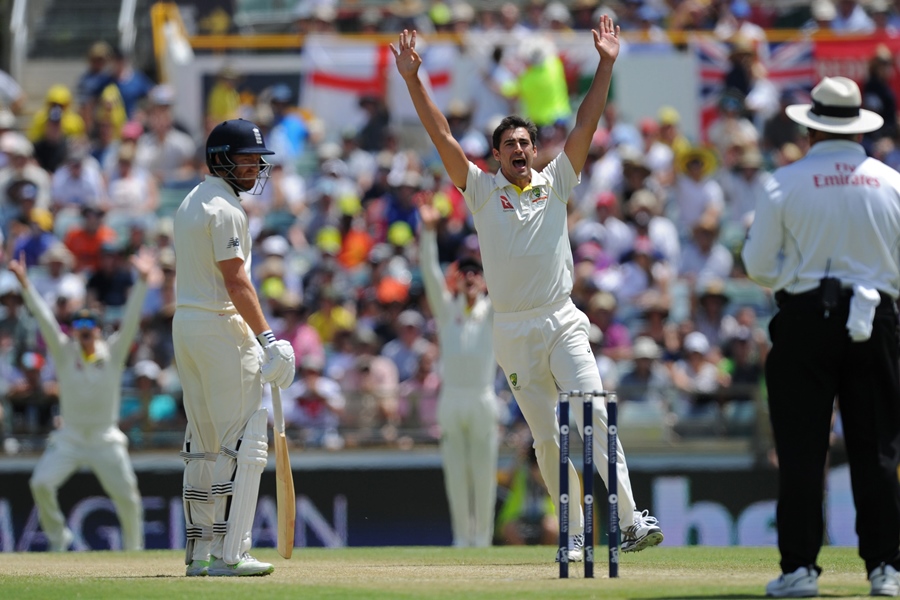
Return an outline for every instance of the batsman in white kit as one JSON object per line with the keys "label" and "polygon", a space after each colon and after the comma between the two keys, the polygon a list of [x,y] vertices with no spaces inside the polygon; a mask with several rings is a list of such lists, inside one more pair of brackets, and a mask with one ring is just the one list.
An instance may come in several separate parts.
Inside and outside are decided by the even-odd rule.
{"label": "batsman in white kit", "polygon": [[154,265],[151,253],[143,252],[131,259],[139,278],[130,291],[119,329],[106,340],[102,340],[100,316],[87,308],[76,311],[71,320],[71,336],[63,332],[51,309],[30,283],[23,260],[11,260],[8,266],[21,284],[25,303],[35,317],[56,369],[58,381],[61,424],[49,437],[46,450],[36,466],[30,481],[31,491],[38,510],[38,517],[51,551],[67,551],[75,540],[72,531],[67,526],[57,498],[58,489],[82,466],[89,467],[113,502],[121,525],[121,547],[125,550],[140,550],[144,548],[143,508],[135,474],[129,458],[127,437],[118,427],[121,398],[121,381],[132,343],[138,331],[142,305],[147,292],[146,278]]}
{"label": "batsman in white kit", "polygon": [[274,567],[250,556],[252,528],[261,477],[268,455],[267,414],[261,403],[264,382],[286,389],[294,378],[294,353],[289,342],[276,340],[262,311],[251,278],[251,241],[247,215],[242,207],[239,192],[259,193],[266,181],[269,166],[262,156],[274,154],[266,147],[258,126],[239,118],[218,124],[210,133],[206,143],[206,159],[210,174],[186,196],[176,213],[174,235],[178,279],[173,334],[176,362],[184,393],[184,405],[188,422],[182,457],[185,461],[183,492],[186,533],[186,576],[248,576],[272,574]]}
{"label": "batsman in white kit", "polygon": [[[602,390],[602,384],[589,341],[588,319],[570,300],[573,283],[573,259],[567,231],[567,204],[573,187],[578,183],[596,127],[605,107],[613,66],[619,51],[618,29],[605,14],[592,34],[600,61],[590,87],[577,112],[575,124],[566,141],[563,152],[539,173],[531,168],[535,158],[537,130],[532,122],[517,116],[506,117],[493,132],[493,155],[500,165],[500,173],[487,174],[469,160],[451,133],[447,120],[428,95],[417,74],[422,61],[415,49],[416,32],[402,31],[398,48],[391,47],[420,119],[437,149],[450,179],[462,193],[478,230],[485,276],[495,312],[493,334],[496,358],[508,378],[515,398],[531,430],[540,471],[555,503],[559,497],[559,428],[555,414],[559,390]],[[617,450],[618,497],[623,552],[634,552],[661,543],[664,537],[656,519],[636,507],[621,443]],[[583,561],[584,515],[581,505],[570,512],[568,561]],[[603,403],[594,403],[594,423],[603,435],[594,434],[596,463],[608,462],[606,409]],[[581,498],[580,482],[572,461],[568,463],[571,498]],[[577,426],[582,431],[582,411],[575,410]],[[600,469],[601,477],[606,481],[606,469]]]}
{"label": "batsman in white kit", "polygon": [[418,210],[423,227],[420,236],[420,266],[428,303],[437,324],[442,379],[438,409],[438,423],[441,428],[440,446],[453,535],[453,544],[457,547],[486,547],[492,544],[497,485],[498,429],[498,409],[494,386],[496,368],[491,331],[493,316],[493,307],[485,292],[481,263],[471,257],[456,262],[455,295],[449,291],[439,265],[436,227],[440,214],[430,201],[423,201]]}

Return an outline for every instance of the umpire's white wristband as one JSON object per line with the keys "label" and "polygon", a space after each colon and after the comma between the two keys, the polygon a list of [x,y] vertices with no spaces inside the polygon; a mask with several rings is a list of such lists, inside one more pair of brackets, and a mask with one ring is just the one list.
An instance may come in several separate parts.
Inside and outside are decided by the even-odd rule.
{"label": "umpire's white wristband", "polygon": [[264,348],[276,342],[276,338],[271,330],[267,330],[256,336],[257,341],[261,344]]}

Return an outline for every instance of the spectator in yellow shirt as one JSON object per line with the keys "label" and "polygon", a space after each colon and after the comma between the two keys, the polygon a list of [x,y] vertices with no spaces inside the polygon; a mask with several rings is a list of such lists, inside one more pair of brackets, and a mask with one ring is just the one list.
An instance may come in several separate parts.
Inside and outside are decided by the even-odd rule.
{"label": "spectator in yellow shirt", "polygon": [[353,313],[340,304],[340,294],[331,288],[326,288],[320,294],[319,309],[310,315],[307,321],[309,325],[316,330],[323,344],[330,345],[336,333],[340,330],[354,331],[356,324],[356,319]]}
{"label": "spectator in yellow shirt", "polygon": [[61,122],[62,134],[67,137],[76,137],[85,134],[85,124],[82,118],[71,108],[72,94],[67,86],[57,84],[50,87],[45,98],[45,106],[36,112],[28,131],[28,136],[31,141],[35,142],[43,138],[50,111],[55,107],[59,107],[62,111]]}

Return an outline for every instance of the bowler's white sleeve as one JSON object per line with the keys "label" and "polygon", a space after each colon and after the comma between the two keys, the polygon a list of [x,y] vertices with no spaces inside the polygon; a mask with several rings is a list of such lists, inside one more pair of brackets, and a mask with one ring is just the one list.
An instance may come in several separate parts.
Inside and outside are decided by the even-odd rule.
{"label": "bowler's white sleeve", "polygon": [[781,271],[784,240],[784,227],[782,221],[783,193],[778,179],[773,177],[765,186],[766,193],[758,195],[755,216],[742,251],[742,256],[747,274],[753,280],[763,286],[770,287],[777,281]]}
{"label": "bowler's white sleeve", "polygon": [[38,294],[29,281],[23,288],[23,298],[27,307],[35,318],[48,349],[55,362],[59,363],[62,349],[69,339],[67,335],[63,333],[53,313],[42,297]]}
{"label": "bowler's white sleeve", "polygon": [[143,303],[147,293],[147,283],[139,277],[129,293],[119,330],[110,338],[110,357],[113,364],[124,366],[127,359],[131,345],[138,331]]}
{"label": "bowler's white sleeve", "polygon": [[494,176],[484,172],[476,165],[470,161],[468,167],[467,181],[465,190],[460,190],[467,206],[473,214],[479,211],[488,201],[495,187]]}
{"label": "bowler's white sleeve", "polygon": [[435,231],[423,229],[420,235],[420,267],[427,299],[430,308],[439,324],[445,322],[451,313],[452,305],[452,297],[446,287],[444,278],[438,261],[437,236]]}

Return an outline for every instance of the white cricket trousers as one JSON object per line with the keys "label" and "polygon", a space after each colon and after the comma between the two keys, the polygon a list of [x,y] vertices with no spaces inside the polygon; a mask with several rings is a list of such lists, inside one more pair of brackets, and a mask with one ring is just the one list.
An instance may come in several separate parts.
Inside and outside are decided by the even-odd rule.
{"label": "white cricket trousers", "polygon": [[76,433],[65,427],[50,434],[46,450],[38,462],[30,480],[30,486],[41,526],[52,548],[66,550],[62,546],[72,534],[67,528],[64,516],[60,508],[57,495],[59,489],[79,468],[88,467],[94,473],[115,507],[121,528],[121,548],[125,550],[142,550],[144,545],[143,510],[136,476],[130,461],[127,448],[128,443],[127,436],[114,426],[98,431]]}
{"label": "white cricket trousers", "polygon": [[482,389],[475,388],[445,387],[440,392],[437,419],[441,429],[440,447],[443,463],[444,479],[450,512],[454,547],[486,547],[492,544],[497,484],[498,430],[498,415],[496,397],[492,388]]}
{"label": "white cricket trousers", "polygon": [[[569,299],[553,305],[514,313],[495,313],[493,331],[494,347],[497,361],[505,373],[519,407],[531,430],[540,471],[558,512],[559,490],[559,428],[557,414],[558,392],[576,390],[602,390],[602,383],[589,340],[589,320]],[[621,441],[617,446],[617,470],[620,525],[622,529],[632,526],[635,503]],[[593,404],[594,460],[605,485],[609,477],[605,466],[608,462],[607,429],[607,413],[604,402],[598,400]],[[583,514],[580,478],[571,460],[568,464],[570,508],[577,505],[570,499],[578,497],[577,510],[570,510],[569,532],[573,535],[583,532]],[[579,432],[583,434],[583,412],[581,398],[572,398],[572,406]]]}
{"label": "white cricket trousers", "polygon": [[[250,329],[239,315],[217,313],[208,311],[177,309],[173,322],[173,339],[176,363],[183,390],[184,406],[188,422],[188,434],[191,453],[217,454],[222,446],[234,448],[251,416],[261,407],[262,384],[259,372],[260,362],[259,347]],[[207,491],[212,487],[214,460],[194,460],[186,462],[184,485]],[[192,506],[193,524],[212,528],[215,518],[214,504],[194,502]],[[224,535],[214,534],[211,543],[195,543],[193,559],[208,560],[210,552],[221,558]]]}

